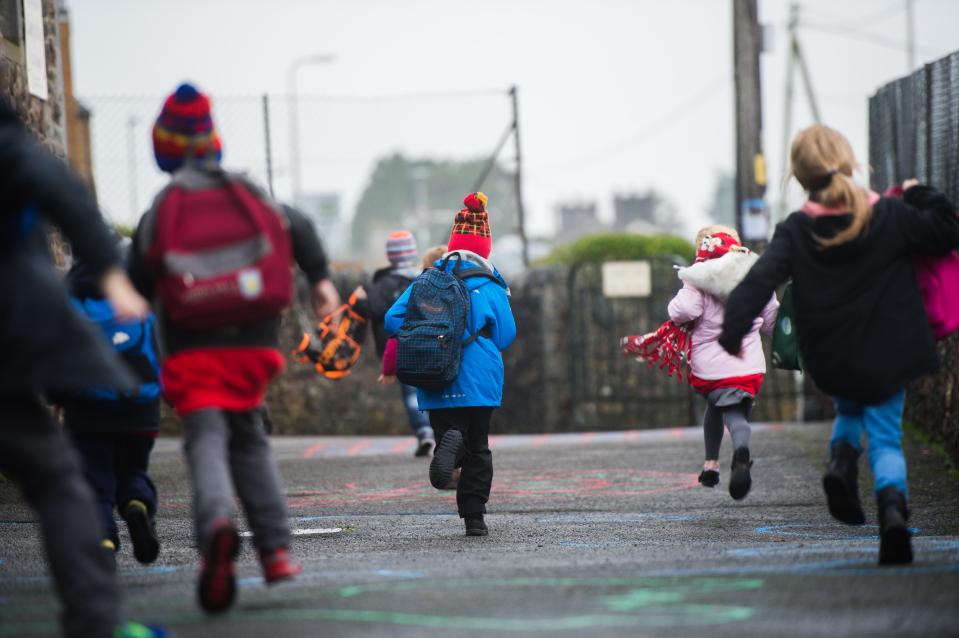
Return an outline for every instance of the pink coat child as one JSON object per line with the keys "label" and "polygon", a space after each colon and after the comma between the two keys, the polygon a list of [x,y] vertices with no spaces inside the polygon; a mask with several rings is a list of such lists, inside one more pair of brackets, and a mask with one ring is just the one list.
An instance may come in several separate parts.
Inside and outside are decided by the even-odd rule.
{"label": "pink coat child", "polygon": [[691,324],[690,385],[707,399],[707,407],[704,418],[705,462],[698,481],[706,487],[712,487],[719,483],[719,467],[718,456],[725,427],[729,429],[734,449],[729,486],[731,496],[738,500],[746,496],[751,486],[749,439],[751,430],[747,421],[767,368],[759,331],[770,335],[775,325],[779,304],[774,294],[745,339],[739,356],[729,355],[718,343],[722,328],[726,300],[734,288],[740,283],[757,259],[756,254],[741,246],[736,230],[723,227],[707,227],[698,234],[697,257],[694,264],[677,272],[684,286],[667,306],[670,319],[677,324]]}

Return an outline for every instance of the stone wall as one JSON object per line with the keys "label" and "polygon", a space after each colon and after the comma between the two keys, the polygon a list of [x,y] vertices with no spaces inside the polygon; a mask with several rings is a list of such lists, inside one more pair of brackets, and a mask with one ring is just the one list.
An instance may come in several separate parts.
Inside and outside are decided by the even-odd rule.
{"label": "stone wall", "polygon": [[922,428],[938,440],[949,454],[955,463],[959,463],[959,332],[939,343],[939,351],[942,364],[938,373],[924,377],[910,386],[908,390],[905,420]]}

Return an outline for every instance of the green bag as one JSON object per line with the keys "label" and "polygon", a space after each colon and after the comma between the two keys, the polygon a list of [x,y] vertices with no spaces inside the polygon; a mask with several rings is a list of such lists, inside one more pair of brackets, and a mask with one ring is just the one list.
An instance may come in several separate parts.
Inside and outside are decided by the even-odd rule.
{"label": "green bag", "polygon": [[792,282],[790,281],[785,286],[779,308],[773,335],[771,362],[774,367],[783,370],[797,370],[802,371],[802,362],[796,330],[793,300]]}

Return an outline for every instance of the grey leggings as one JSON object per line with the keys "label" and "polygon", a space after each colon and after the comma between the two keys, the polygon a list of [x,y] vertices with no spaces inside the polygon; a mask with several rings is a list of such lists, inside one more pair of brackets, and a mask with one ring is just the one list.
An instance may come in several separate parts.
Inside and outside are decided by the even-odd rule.
{"label": "grey leggings", "polygon": [[734,449],[748,446],[751,429],[747,421],[745,402],[736,405],[719,407],[710,403],[707,407],[704,417],[704,430],[705,456],[706,460],[717,460],[724,432],[724,425],[729,428],[732,439]]}
{"label": "grey leggings", "polygon": [[262,552],[289,545],[290,533],[285,496],[277,467],[264,429],[262,409],[240,412],[229,412],[216,409],[203,409],[189,414],[183,420],[184,448],[194,487],[195,531],[199,548],[203,551],[208,545],[213,524],[219,519],[232,518],[236,493],[239,497],[254,537],[254,545]]}

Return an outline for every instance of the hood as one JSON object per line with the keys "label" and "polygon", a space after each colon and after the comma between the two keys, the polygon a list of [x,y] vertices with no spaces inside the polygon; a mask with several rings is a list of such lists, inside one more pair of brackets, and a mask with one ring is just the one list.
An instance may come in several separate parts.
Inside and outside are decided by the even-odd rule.
{"label": "hood", "polygon": [[678,275],[681,280],[700,290],[725,301],[733,290],[744,278],[759,257],[754,253],[731,252],[721,257],[694,264],[688,267],[678,268]]}
{"label": "hood", "polygon": [[[494,276],[498,283],[508,290],[508,286],[502,276],[496,269],[489,260],[471,251],[461,250],[452,251],[445,254],[434,263],[437,268],[441,266],[444,260],[450,255],[454,253],[458,253],[463,261],[460,271],[461,274],[470,269],[479,269]],[[465,276],[464,279],[467,289],[472,291],[493,280],[487,277],[473,277]],[[453,265],[446,266],[448,271],[455,266],[455,260],[453,260]]]}

